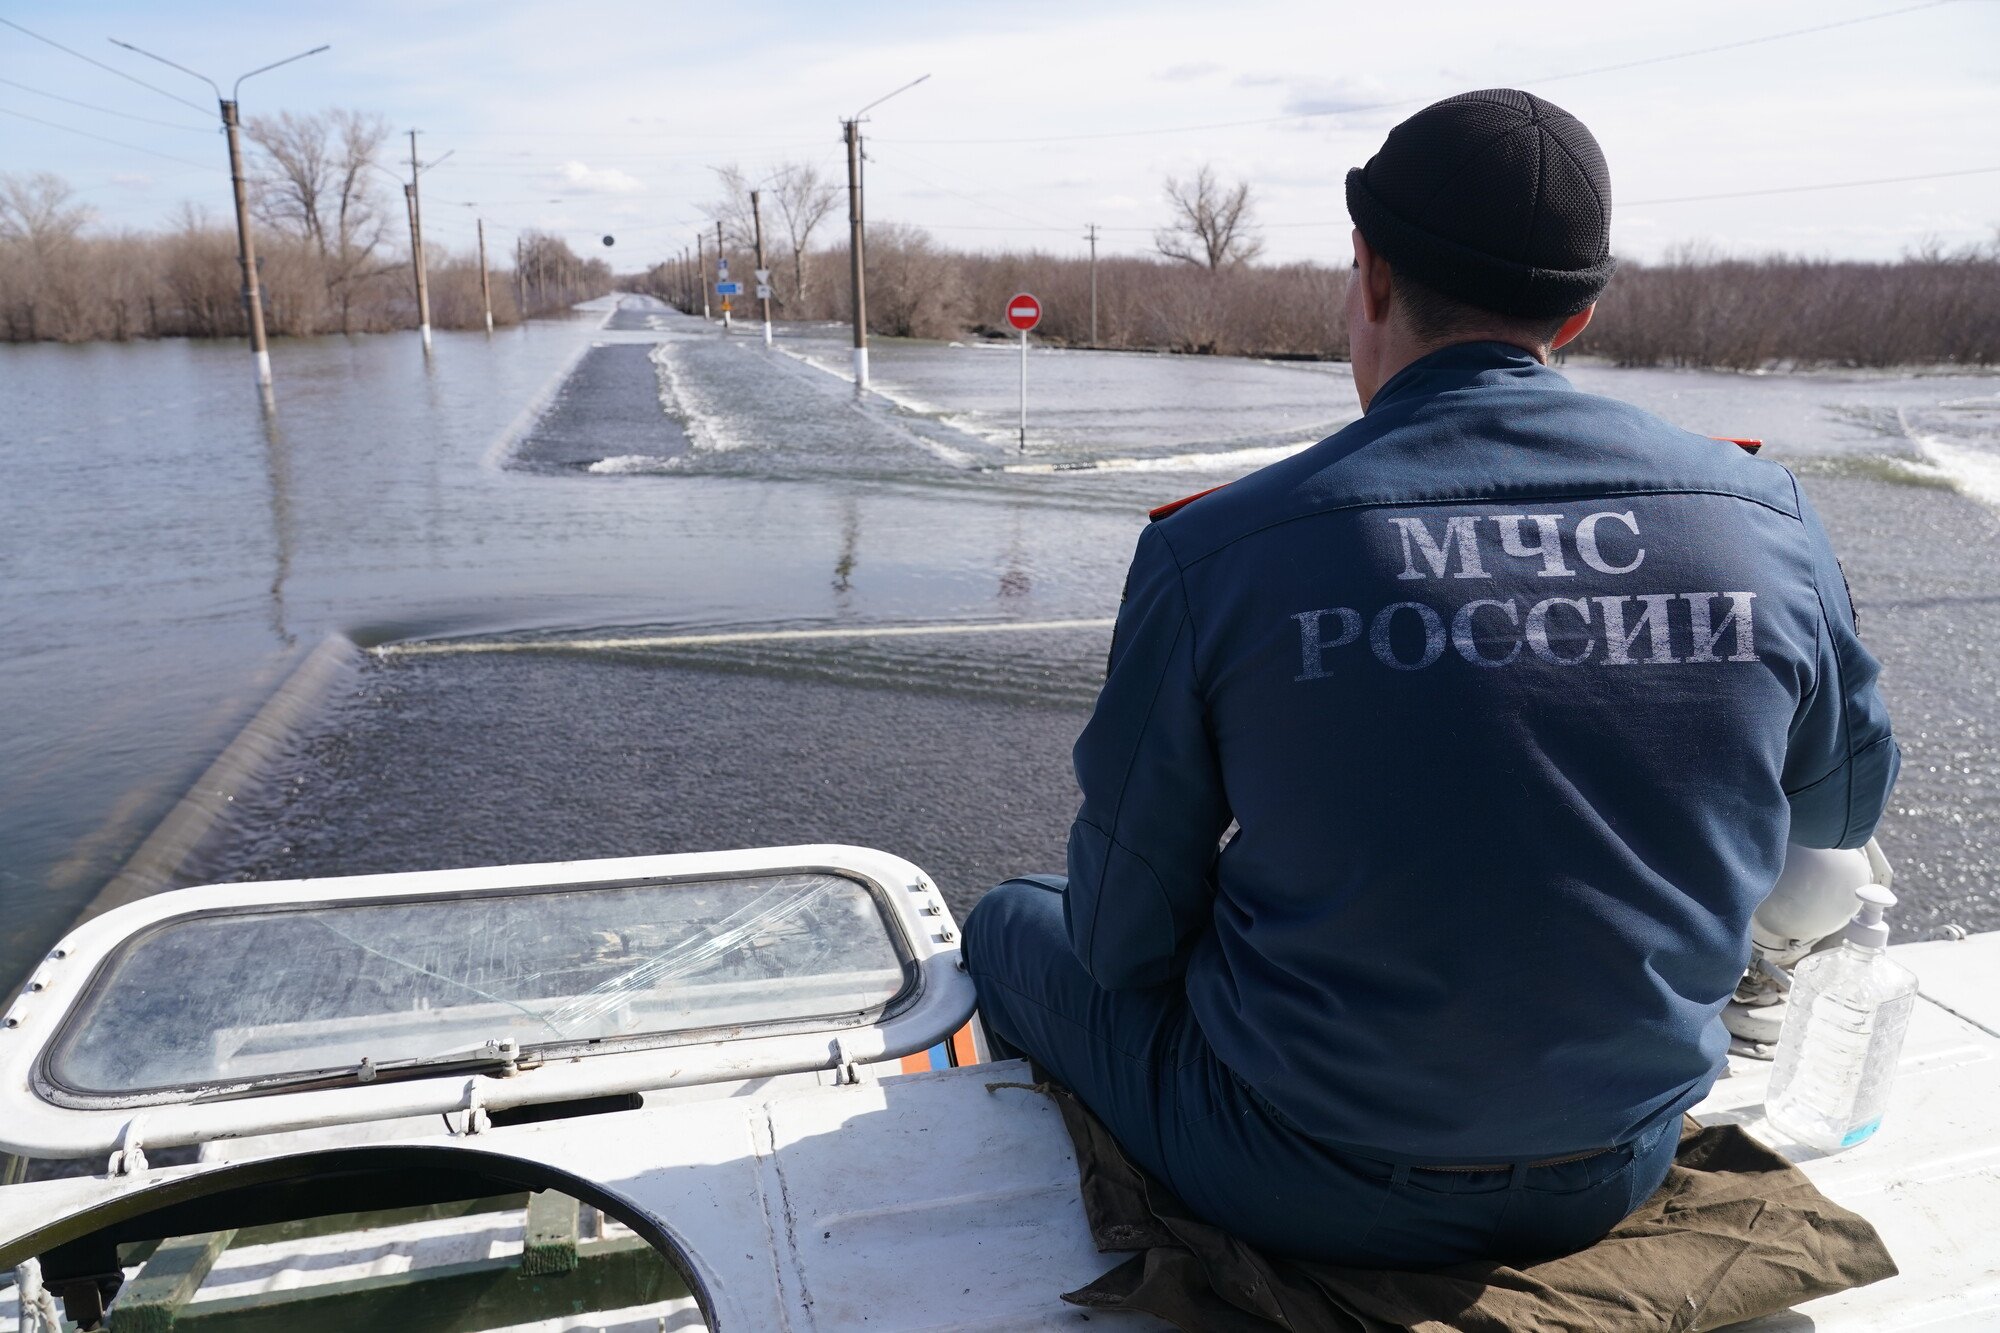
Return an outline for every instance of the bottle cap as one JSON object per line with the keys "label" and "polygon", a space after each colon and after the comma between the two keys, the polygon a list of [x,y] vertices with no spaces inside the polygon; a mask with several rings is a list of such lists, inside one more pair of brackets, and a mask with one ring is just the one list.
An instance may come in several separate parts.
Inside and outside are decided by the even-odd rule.
{"label": "bottle cap", "polygon": [[1886,887],[1871,883],[1862,886],[1855,891],[1861,902],[1859,914],[1841,932],[1841,940],[1864,948],[1877,949],[1887,948],[1889,929],[1884,919],[1885,911],[1896,904],[1897,897]]}

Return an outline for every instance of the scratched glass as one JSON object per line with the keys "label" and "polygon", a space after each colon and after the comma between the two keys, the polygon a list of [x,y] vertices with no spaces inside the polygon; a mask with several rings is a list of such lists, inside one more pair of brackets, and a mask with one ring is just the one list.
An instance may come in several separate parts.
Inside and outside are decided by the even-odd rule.
{"label": "scratched glass", "polygon": [[884,909],[868,886],[844,876],[809,874],[473,894],[391,903],[345,903],[206,914],[165,923],[128,941],[109,960],[51,1048],[50,1081],[71,1094],[118,1096],[173,1089],[220,1088],[354,1070],[360,1064],[475,1056],[487,1041],[513,1038],[524,1051],[747,1036],[778,1030],[834,1030],[866,1025],[915,982],[915,969],[899,949]]}

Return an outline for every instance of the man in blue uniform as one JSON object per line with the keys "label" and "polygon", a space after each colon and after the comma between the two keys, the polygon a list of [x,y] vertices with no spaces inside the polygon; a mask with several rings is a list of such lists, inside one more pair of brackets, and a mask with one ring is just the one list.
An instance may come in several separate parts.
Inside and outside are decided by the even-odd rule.
{"label": "man in blue uniform", "polygon": [[1295,457],[1155,516],[1136,547],[1101,698],[1074,754],[1082,796],[1063,877],[1016,879],[990,892],[967,920],[965,953],[991,1033],[1036,1059],[1101,1117],[1136,1163],[1169,1184],[1198,1215],[1280,1254],[1386,1267],[1542,1257],[1590,1244],[1651,1194],[1671,1163],[1680,1113],[1706,1094],[1726,1054],[1719,1014],[1748,960],[1750,917],[1779,874],[1787,843],[1852,848],[1869,838],[1897,772],[1897,752],[1841,574],[1820,523],[1783,467],[1571,386],[1546,358],[1583,329],[1609,273],[1609,176],[1583,124],[1538,97],[1501,89],[1447,99],[1406,120],[1346,183],[1356,251],[1347,312],[1362,419]]}

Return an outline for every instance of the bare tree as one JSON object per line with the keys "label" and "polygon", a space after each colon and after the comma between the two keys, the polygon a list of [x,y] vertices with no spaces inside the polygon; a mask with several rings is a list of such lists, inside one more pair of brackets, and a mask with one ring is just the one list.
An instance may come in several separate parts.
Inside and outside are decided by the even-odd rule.
{"label": "bare tree", "polygon": [[353,306],[358,286],[381,271],[376,255],[384,240],[385,228],[371,173],[389,130],[381,116],[337,108],[324,113],[255,118],[248,123],[248,134],[261,153],[253,170],[253,205],[261,219],[307,241],[318,257],[329,301],[340,309],[341,330],[352,331]]}
{"label": "bare tree", "polygon": [[611,290],[613,278],[610,267],[605,261],[580,257],[560,236],[531,230],[520,234],[521,277],[527,296],[524,316],[564,310],[575,303],[602,295]]}
{"label": "bare tree", "polygon": [[87,205],[73,202],[75,192],[61,176],[44,172],[31,175],[0,174],[0,240],[27,244],[43,255],[74,241],[93,214]]}
{"label": "bare tree", "polygon": [[191,203],[182,202],[173,228],[158,241],[163,252],[162,284],[167,302],[179,313],[178,332],[203,338],[241,334],[246,318],[240,295],[241,273],[236,261],[235,241],[226,228]]}
{"label": "bare tree", "polygon": [[822,176],[817,166],[807,163],[787,164],[774,184],[773,196],[787,235],[794,277],[793,290],[794,300],[803,303],[806,292],[805,255],[812,233],[833,210],[838,202],[839,186]]}
{"label": "bare tree", "polygon": [[705,214],[723,223],[725,245],[747,251],[755,244],[755,223],[750,197],[753,187],[763,191],[766,201],[776,206],[776,221],[782,223],[790,249],[790,262],[793,273],[792,300],[796,304],[802,300],[807,278],[805,255],[812,233],[836,206],[840,190],[811,164],[789,163],[762,182],[753,182],[735,163],[714,169],[723,195],[702,206]]}
{"label": "bare tree", "polygon": [[74,202],[74,191],[63,178],[47,172],[30,175],[0,174],[0,243],[11,270],[6,284],[11,293],[3,315],[13,337],[67,339],[90,336],[82,330],[88,318],[82,308],[84,255],[80,233],[94,215],[88,206]]}
{"label": "bare tree", "polygon": [[1157,249],[1166,257],[1215,270],[1252,260],[1263,251],[1263,241],[1254,235],[1254,209],[1248,182],[1239,182],[1233,189],[1223,186],[1216,178],[1211,166],[1204,164],[1192,180],[1167,179],[1163,190],[1174,211],[1174,221],[1154,234]]}
{"label": "bare tree", "polygon": [[706,216],[723,222],[725,244],[733,248],[746,249],[753,247],[755,230],[749,194],[752,187],[747,177],[737,164],[713,168],[722,191],[721,197],[702,206]]}
{"label": "bare tree", "polygon": [[955,336],[963,326],[961,314],[961,267],[955,257],[939,248],[926,231],[905,224],[875,223],[869,224],[865,243],[869,262],[869,323],[871,330],[892,337],[946,338]]}

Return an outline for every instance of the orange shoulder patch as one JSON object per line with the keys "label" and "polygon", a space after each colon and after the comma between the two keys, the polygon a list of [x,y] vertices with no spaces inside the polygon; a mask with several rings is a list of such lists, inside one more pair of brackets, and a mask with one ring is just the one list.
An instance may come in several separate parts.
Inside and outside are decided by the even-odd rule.
{"label": "orange shoulder patch", "polygon": [[1755,455],[1761,448],[1764,442],[1758,438],[1720,437],[1710,437],[1720,441],[1727,442],[1735,444],[1746,452]]}
{"label": "orange shoulder patch", "polygon": [[1224,486],[1218,485],[1158,506],[1149,510],[1149,521],[1157,522],[1170,516],[1194,501],[1220,490]]}

